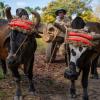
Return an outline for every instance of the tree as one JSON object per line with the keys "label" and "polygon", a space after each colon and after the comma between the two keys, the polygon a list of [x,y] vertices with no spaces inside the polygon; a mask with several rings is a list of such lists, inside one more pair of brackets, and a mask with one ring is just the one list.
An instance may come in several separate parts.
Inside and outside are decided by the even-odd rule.
{"label": "tree", "polygon": [[100,3],[98,3],[95,8],[94,12],[92,11],[87,10],[82,13],[81,16],[86,22],[89,21],[96,22],[100,22]]}
{"label": "tree", "polygon": [[48,6],[43,8],[42,20],[45,22],[53,22],[55,19],[55,11],[60,8],[64,8],[67,12],[67,16],[69,16],[69,17],[73,15],[71,14],[77,13],[79,15],[83,14],[82,13],[82,12],[90,10],[88,11],[92,11],[91,7],[86,5],[90,5],[88,4],[93,0],[86,0],[88,1],[84,0],[55,0],[55,1],[48,3]]}
{"label": "tree", "polygon": [[31,14],[31,12],[35,10],[36,11],[41,10],[41,8],[37,6],[38,7],[33,8],[29,7],[25,7],[26,11],[30,14]]}
{"label": "tree", "polygon": [[6,5],[2,2],[0,2],[0,18],[5,18],[6,17],[5,14],[5,10],[8,5]]}
{"label": "tree", "polygon": [[98,6],[97,4],[95,10],[94,14],[100,18],[100,3],[98,3]]}
{"label": "tree", "polygon": [[[31,15],[32,10],[33,11],[37,11],[42,9],[39,7],[32,8],[30,7],[25,7],[25,8],[29,15]],[[30,17],[33,19],[31,19],[34,23],[36,20],[37,19],[33,16]]]}
{"label": "tree", "polygon": [[86,22],[100,22],[100,19],[96,16],[90,11],[85,11],[84,13],[80,15]]}

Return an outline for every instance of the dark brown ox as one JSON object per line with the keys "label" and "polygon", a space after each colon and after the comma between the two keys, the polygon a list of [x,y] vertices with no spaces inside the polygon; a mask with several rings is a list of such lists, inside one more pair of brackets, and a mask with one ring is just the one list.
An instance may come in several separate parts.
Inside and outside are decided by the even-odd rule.
{"label": "dark brown ox", "polygon": [[[37,32],[35,32],[33,33],[35,36],[31,37],[29,36],[27,39],[29,40],[28,44],[27,42],[25,42],[26,44],[26,48],[22,48],[22,49],[24,53],[28,50],[31,53],[27,54],[23,54],[23,56],[22,57],[27,59],[28,60],[24,63],[20,61],[20,62],[16,64],[16,63],[12,65],[8,64],[11,71],[15,79],[16,83],[16,87],[15,100],[20,100],[22,95],[20,84],[20,75],[18,71],[18,66],[21,64],[25,65],[24,66],[26,76],[27,75],[29,82],[29,91],[31,92],[35,92],[34,82],[32,81],[33,75],[33,71],[32,73],[33,68],[34,56],[35,51],[37,47],[36,41],[35,38],[36,35],[34,34],[36,33],[37,35]],[[7,8],[6,10],[6,14],[8,21],[7,23],[7,21],[3,19],[0,19],[0,22],[2,22],[0,28],[0,59],[4,60],[5,61],[9,53],[10,47],[10,32],[13,31],[9,29],[9,27],[8,23],[13,18],[10,11],[10,8]],[[35,27],[36,29],[34,30],[37,30],[37,28],[40,22],[40,15],[36,12],[32,12],[33,16],[34,14],[36,18],[36,22],[34,22]],[[10,64],[11,60],[11,59],[9,59],[8,61]],[[31,40],[30,42],[30,38],[32,38]],[[29,59],[26,58],[28,57]],[[32,49],[29,49],[30,48]]]}
{"label": "dark brown ox", "polygon": [[[76,97],[76,93],[75,80],[77,79],[81,72],[82,72],[82,79],[81,81],[83,89],[83,100],[89,100],[87,88],[88,88],[88,77],[90,69],[91,63],[92,60],[93,62],[96,58],[97,60],[97,58],[100,53],[100,23],[96,22],[90,22],[86,23],[81,19],[83,18],[77,17],[72,21],[72,29],[76,29],[77,30],[84,28],[84,26],[89,29],[87,30],[90,32],[95,32],[95,35],[93,35],[93,38],[95,42],[96,40],[97,44],[95,44],[95,46],[91,48],[79,47],[75,47],[77,46],[71,45],[69,44],[70,53],[69,51],[70,58],[69,63],[69,69],[65,70],[64,76],[66,77],[64,78],[67,78],[71,80],[71,84],[70,91],[71,97],[74,98]],[[54,25],[64,32],[66,32],[64,28],[61,27],[57,24]]]}
{"label": "dark brown ox", "polygon": [[5,43],[7,43],[7,41],[9,41],[9,40],[8,36],[9,38],[9,33],[10,31],[7,24],[8,22],[8,21],[4,19],[0,19],[0,57],[3,71],[4,76],[6,76],[7,72],[7,68],[6,65],[5,60],[8,55],[8,51],[6,47],[5,48]]}
{"label": "dark brown ox", "polygon": [[[100,23],[94,22],[87,22],[85,26],[87,27],[90,32],[95,32],[95,36],[94,34],[93,37],[94,42],[97,42],[97,44],[91,48],[80,47],[76,47],[72,45],[69,44],[70,52],[70,62],[69,67],[72,72],[72,73],[69,73],[73,75],[71,76],[75,75],[75,72],[77,72],[76,70],[77,68],[79,69],[79,73],[82,72],[82,79],[81,83],[82,81],[83,93],[83,100],[89,100],[87,88],[88,88],[88,77],[90,69],[91,63],[91,61],[94,61],[100,53]],[[74,79],[70,79],[71,81],[71,87],[70,92],[73,98],[74,96],[75,98],[76,92],[75,85],[75,81]],[[74,69],[75,67],[76,69]],[[72,74],[73,72],[74,74]],[[76,60],[73,60],[74,59]]]}

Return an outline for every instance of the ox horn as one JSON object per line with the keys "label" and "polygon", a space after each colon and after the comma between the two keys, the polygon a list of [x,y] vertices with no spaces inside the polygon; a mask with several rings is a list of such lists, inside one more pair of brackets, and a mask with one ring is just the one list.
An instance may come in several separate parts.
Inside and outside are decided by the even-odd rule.
{"label": "ox horn", "polygon": [[34,11],[30,12],[33,14],[31,15],[34,15],[36,19],[35,26],[38,27],[40,23],[41,20],[40,15],[38,12]]}
{"label": "ox horn", "polygon": [[100,40],[100,34],[96,34],[94,35],[93,36],[93,40],[95,41],[96,40]]}
{"label": "ox horn", "polygon": [[11,11],[11,7],[7,7],[5,10],[6,18],[7,16],[8,21],[11,21],[13,17],[12,16]]}

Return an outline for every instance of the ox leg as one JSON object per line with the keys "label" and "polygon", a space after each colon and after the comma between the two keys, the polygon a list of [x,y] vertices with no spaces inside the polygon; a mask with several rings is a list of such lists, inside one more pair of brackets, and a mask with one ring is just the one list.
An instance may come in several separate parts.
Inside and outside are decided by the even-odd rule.
{"label": "ox leg", "polygon": [[71,86],[70,90],[71,98],[76,98],[76,93],[75,84],[75,80],[71,80]]}
{"label": "ox leg", "polygon": [[2,69],[3,69],[4,79],[5,77],[6,79],[7,71],[6,61],[1,59]]}
{"label": "ox leg", "polygon": [[31,60],[30,58],[30,62],[29,60],[28,64],[27,64],[23,67],[26,67],[27,71],[26,71],[29,82],[29,92],[33,93],[34,95],[35,89],[33,79],[33,68],[34,56],[33,56]]}
{"label": "ox leg", "polygon": [[14,77],[16,84],[16,90],[14,98],[14,100],[22,100],[22,94],[20,82],[20,76],[18,70],[18,66],[11,66],[10,69]]}
{"label": "ox leg", "polygon": [[90,68],[90,64],[89,63],[85,65],[82,71],[83,71],[82,75],[82,79],[81,83],[82,81],[83,93],[83,100],[89,100],[88,95],[88,88],[87,90],[88,86],[88,79]]}
{"label": "ox leg", "polygon": [[91,69],[91,78],[96,79],[98,79],[99,78],[97,70],[97,63],[99,56],[93,61],[92,60]]}

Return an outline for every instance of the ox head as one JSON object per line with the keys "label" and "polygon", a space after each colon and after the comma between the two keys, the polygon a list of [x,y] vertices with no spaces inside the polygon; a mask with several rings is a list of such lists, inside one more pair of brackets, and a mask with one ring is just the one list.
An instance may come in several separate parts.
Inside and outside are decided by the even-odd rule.
{"label": "ox head", "polygon": [[69,44],[69,48],[70,52],[69,51],[70,54],[68,55],[70,55],[69,59],[70,57],[69,62],[69,66],[67,67],[69,67],[67,70],[66,69],[64,74],[65,78],[67,78],[71,80],[76,80],[78,78],[79,72],[79,67],[81,66],[78,66],[80,60],[83,54],[87,51],[87,47],[78,46],[71,44]]}
{"label": "ox head", "polygon": [[[30,35],[32,36],[26,36],[29,34],[25,35],[23,31],[15,30],[11,31],[11,33],[10,38],[11,36],[10,41],[11,42],[10,45],[11,49],[10,47],[10,53],[7,59],[8,66],[9,65],[11,65],[12,63],[12,65],[20,62],[22,60],[19,58],[24,57],[21,59],[27,58],[25,59],[29,59],[25,56],[29,56],[28,57],[33,54],[31,53],[34,51],[35,51],[36,47],[35,38],[36,37],[32,35],[36,33],[35,29],[36,30],[40,22],[40,15],[35,11],[30,12],[33,14],[31,15],[34,15],[36,20],[35,20],[33,24],[35,26],[33,27],[35,32]],[[11,16],[10,18],[8,13],[8,20],[11,20],[12,18]],[[10,9],[7,9],[7,13],[9,11],[10,14]],[[26,23],[30,23],[27,19],[26,22]],[[26,52],[27,50],[28,52],[24,54],[24,52]],[[23,24],[21,24],[19,22],[18,26],[19,24],[21,25]],[[24,29],[26,28],[28,27],[24,27]],[[33,47],[34,49],[33,51],[32,51]],[[26,25],[25,23],[24,26]],[[30,51],[29,49],[30,46]]]}
{"label": "ox head", "polygon": [[[65,78],[67,78],[71,80],[76,80],[78,76],[77,67],[79,66],[77,64],[78,60],[81,56],[87,49],[86,47],[77,46],[72,44],[69,44],[70,54],[69,67],[69,69],[64,71],[66,72],[64,74]],[[72,21],[71,26],[73,29],[80,29],[84,28],[85,24],[84,20],[80,17],[77,17]]]}
{"label": "ox head", "polygon": [[[79,46],[81,47],[77,46],[71,44],[69,45],[70,51],[70,61],[69,66],[73,66],[70,68],[72,68],[76,67],[74,68],[78,67],[77,62],[79,58],[80,60],[81,55],[87,50],[87,47],[83,47]],[[75,69],[75,71],[76,71],[76,70]]]}

